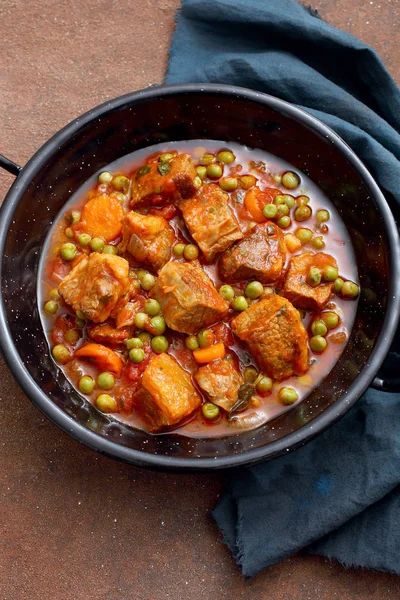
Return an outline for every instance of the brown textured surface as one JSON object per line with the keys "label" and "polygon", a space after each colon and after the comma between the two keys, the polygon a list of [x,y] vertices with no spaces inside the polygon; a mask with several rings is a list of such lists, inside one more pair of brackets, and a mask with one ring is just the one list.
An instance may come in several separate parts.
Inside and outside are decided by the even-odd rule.
{"label": "brown textured surface", "polygon": [[[400,598],[398,577],[363,570],[345,569],[322,558],[298,556],[270,568],[251,580],[244,580],[221,540],[209,513],[223,487],[222,475],[183,476],[145,472],[100,456],[79,445],[41,416],[18,388],[2,362],[0,366],[1,390],[1,490],[3,550],[0,555],[0,599],[103,600],[129,599],[140,600],[244,599],[271,600],[381,600]],[[0,107],[1,151],[22,165],[49,136],[77,115],[104,100],[162,80],[178,0],[102,0],[98,2],[43,0],[6,0],[0,3],[0,53],[4,66],[0,80]],[[362,38],[378,50],[395,78],[400,81],[399,35],[400,0],[320,0],[313,4],[328,21]],[[0,197],[4,195],[13,178],[0,171]]]}

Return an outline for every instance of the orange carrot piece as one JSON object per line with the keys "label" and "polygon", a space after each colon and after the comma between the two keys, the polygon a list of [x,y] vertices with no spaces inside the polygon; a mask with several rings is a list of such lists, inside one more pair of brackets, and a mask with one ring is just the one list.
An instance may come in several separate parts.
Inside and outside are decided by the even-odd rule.
{"label": "orange carrot piece", "polygon": [[277,195],[282,192],[277,188],[268,188],[261,190],[257,187],[252,187],[246,194],[244,203],[246,208],[253,218],[257,223],[262,223],[266,221],[266,219],[263,214],[262,210],[265,205],[272,203]]}
{"label": "orange carrot piece", "polygon": [[92,361],[103,371],[109,371],[116,374],[118,377],[121,374],[123,363],[119,356],[112,350],[100,344],[90,343],[78,349],[75,353],[75,357],[86,358]]}
{"label": "orange carrot piece", "polygon": [[291,233],[289,233],[284,236],[285,238],[285,243],[287,248],[290,253],[293,253],[299,250],[302,246],[301,242],[300,241],[296,236]]}
{"label": "orange carrot piece", "polygon": [[223,343],[218,343],[209,347],[193,351],[193,355],[197,363],[207,363],[217,359],[225,357],[225,347]]}
{"label": "orange carrot piece", "polygon": [[99,237],[108,242],[115,240],[121,233],[122,229],[122,220],[125,214],[123,207],[117,198],[103,194],[95,197],[88,201],[83,208],[80,221],[73,226],[73,230],[77,233],[87,233],[93,237]]}

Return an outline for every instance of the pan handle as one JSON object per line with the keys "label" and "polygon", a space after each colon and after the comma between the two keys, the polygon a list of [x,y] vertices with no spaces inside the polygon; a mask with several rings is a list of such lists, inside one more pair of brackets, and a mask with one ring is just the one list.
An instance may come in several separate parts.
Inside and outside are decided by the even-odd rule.
{"label": "pan handle", "polygon": [[377,390],[391,392],[400,392],[400,380],[399,378],[391,380],[386,380],[379,377],[375,377],[371,384],[371,387]]}
{"label": "pan handle", "polygon": [[0,154],[0,166],[10,173],[16,176],[18,176],[18,175],[22,169],[22,167],[21,167],[6,157],[4,155]]}

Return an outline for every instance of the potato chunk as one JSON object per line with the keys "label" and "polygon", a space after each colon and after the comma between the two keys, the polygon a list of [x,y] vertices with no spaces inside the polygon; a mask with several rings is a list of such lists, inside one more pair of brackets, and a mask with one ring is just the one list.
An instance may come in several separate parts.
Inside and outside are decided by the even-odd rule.
{"label": "potato chunk", "polygon": [[326,266],[337,267],[337,261],[331,256],[324,253],[305,253],[293,257],[290,262],[282,293],[287,298],[297,307],[306,309],[317,310],[322,310],[329,300],[332,292],[333,282],[322,283],[316,287],[312,287],[307,283],[306,279],[311,267],[317,267],[322,271]]}
{"label": "potato chunk", "polygon": [[276,294],[271,294],[264,299],[256,303],[233,319],[231,325],[235,334],[247,344],[261,370],[270,377],[276,380],[281,380],[295,374],[300,375],[306,372],[308,368],[308,337],[298,312],[288,300]]}
{"label": "potato chunk", "polygon": [[243,280],[251,278],[255,278],[262,283],[275,283],[281,274],[285,262],[286,250],[283,233],[281,229],[275,224],[271,222],[266,223],[257,225],[250,234],[243,239],[236,243],[221,256],[219,264],[221,277],[225,280],[230,282]]}
{"label": "potato chunk", "polygon": [[229,305],[216,290],[211,280],[200,266],[198,262],[184,263],[174,261],[168,263],[161,269],[156,283],[151,294],[160,303],[162,312],[167,324],[170,328],[183,333],[192,334],[222,319],[228,313]]}
{"label": "potato chunk", "polygon": [[192,384],[190,376],[170,355],[163,353],[154,357],[144,371],[142,379],[142,388],[133,396],[133,404],[141,417],[148,431],[155,432],[163,428],[175,425],[187,417],[201,405],[201,398]]}
{"label": "potato chunk", "polygon": [[194,198],[182,201],[179,205],[179,209],[181,210],[187,227],[195,241],[197,242],[207,261],[212,261],[218,253],[222,252],[228,248],[234,241],[241,239],[243,235],[240,229],[237,219],[229,207],[228,202],[228,195],[222,191],[220,187],[214,184],[205,184]]}
{"label": "potato chunk", "polygon": [[123,220],[123,239],[120,247],[121,251],[127,251],[132,255],[135,260],[144,265],[157,271],[169,261],[171,254],[171,248],[175,239],[175,234],[173,229],[163,217],[151,215],[143,215],[134,211],[130,211]]}
{"label": "potato chunk", "polygon": [[236,402],[238,398],[239,387],[244,383],[244,379],[236,366],[232,356],[228,354],[224,359],[219,359],[199,368],[194,377],[202,390],[206,393],[210,401],[227,411],[229,411]]}
{"label": "potato chunk", "polygon": [[129,277],[129,263],[124,258],[107,254],[92,253],[87,257],[83,258],[70,272],[59,285],[58,290],[64,301],[76,311],[81,311],[86,318],[100,324],[107,320],[116,305],[130,292],[131,284]]}
{"label": "potato chunk", "polygon": [[175,154],[173,158],[162,166],[155,161],[146,165],[137,171],[133,177],[132,182],[132,193],[130,205],[132,207],[155,195],[159,195],[165,199],[172,199],[175,201],[192,197],[197,190],[194,184],[194,179],[197,175],[189,154]]}

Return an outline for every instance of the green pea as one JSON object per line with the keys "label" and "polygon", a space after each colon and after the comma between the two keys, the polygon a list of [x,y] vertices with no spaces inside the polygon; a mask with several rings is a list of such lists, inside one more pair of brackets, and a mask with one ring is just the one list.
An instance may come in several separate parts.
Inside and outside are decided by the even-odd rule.
{"label": "green pea", "polygon": [[115,197],[118,201],[123,202],[124,202],[125,198],[125,196],[124,194],[120,192],[115,192],[117,193],[113,193],[113,197]]}
{"label": "green pea", "polygon": [[96,399],[95,404],[98,409],[104,413],[112,413],[117,411],[117,404],[114,398],[107,394],[100,394]]}
{"label": "green pea", "polygon": [[295,200],[293,196],[287,195],[284,196],[285,200],[285,204],[289,207],[287,208],[291,209],[293,208],[295,204]]}
{"label": "green pea", "polygon": [[144,290],[148,291],[155,286],[155,278],[152,274],[148,273],[147,274],[143,276],[140,280],[141,285]]}
{"label": "green pea", "polygon": [[64,364],[71,358],[71,354],[67,347],[66,346],[62,344],[57,344],[59,345],[54,346],[52,350],[52,354],[54,359],[57,363]]}
{"label": "green pea", "polygon": [[210,402],[207,402],[202,405],[202,413],[204,417],[208,420],[213,420],[217,419],[220,414],[220,408],[216,405],[215,405]]}
{"label": "green pea", "polygon": [[314,249],[320,250],[325,248],[325,244],[324,240],[322,236],[317,236],[312,239],[311,244]]}
{"label": "green pea", "polygon": [[260,393],[265,393],[271,390],[273,385],[273,382],[271,378],[264,376],[257,382],[256,386],[256,390]]}
{"label": "green pea", "polygon": [[159,335],[164,333],[166,329],[166,323],[164,317],[160,315],[156,316],[155,316],[150,319],[150,324],[151,332],[155,334],[155,335]]}
{"label": "green pea", "polygon": [[205,348],[210,346],[214,344],[215,338],[214,333],[210,330],[201,330],[197,335],[197,338],[200,348]]}
{"label": "green pea", "polygon": [[78,241],[81,246],[84,247],[88,246],[91,240],[91,236],[88,234],[83,233],[78,236]]}
{"label": "green pea", "polygon": [[74,238],[74,233],[72,229],[70,228],[66,228],[65,230],[65,234],[67,238],[72,239]]}
{"label": "green pea", "polygon": [[326,325],[323,320],[317,320],[313,322],[311,326],[311,331],[314,337],[315,336],[325,336],[328,330],[327,326]]}
{"label": "green pea", "polygon": [[196,171],[201,180],[203,180],[206,178],[207,174],[207,170],[205,166],[201,166],[196,167]]}
{"label": "green pea", "polygon": [[274,200],[274,204],[277,205],[281,205],[285,204],[285,195],[281,194],[279,194],[275,196]]}
{"label": "green pea", "polygon": [[248,303],[246,299],[243,295],[241,295],[232,299],[231,304],[233,309],[239,312],[241,312],[247,309],[248,307]]}
{"label": "green pea", "polygon": [[299,195],[301,196],[296,197],[296,203],[298,207],[302,206],[306,206],[310,202],[310,198],[308,196],[304,195]]}
{"label": "green pea", "polygon": [[249,298],[254,299],[259,298],[262,294],[264,289],[262,284],[257,281],[253,281],[248,284],[247,285],[245,289],[245,295]]}
{"label": "green pea", "polygon": [[67,220],[70,224],[74,224],[79,222],[81,217],[81,213],[78,211],[73,211],[67,215]]}
{"label": "green pea", "polygon": [[188,349],[192,351],[198,349],[199,347],[199,343],[196,336],[194,335],[189,335],[185,340],[185,344]]}
{"label": "green pea", "polygon": [[138,337],[134,337],[125,341],[126,348],[129,350],[133,349],[134,348],[142,348],[143,344],[142,340]]}
{"label": "green pea", "polygon": [[85,321],[79,318],[76,318],[75,323],[76,327],[80,328],[82,329],[85,325]]}
{"label": "green pea", "polygon": [[81,393],[86,394],[90,394],[93,392],[95,383],[92,377],[88,376],[82,376],[79,380],[78,384],[78,388]]}
{"label": "green pea", "polygon": [[322,274],[320,269],[316,267],[311,267],[308,274],[306,279],[308,284],[312,287],[317,287],[321,282],[322,278]]}
{"label": "green pea", "polygon": [[245,175],[240,178],[240,185],[242,189],[247,190],[254,186],[256,183],[257,179],[252,175]]}
{"label": "green pea", "polygon": [[274,204],[266,204],[263,208],[263,214],[266,219],[274,219],[277,215],[277,206]]}
{"label": "green pea", "polygon": [[143,331],[139,333],[138,338],[141,340],[143,344],[151,341],[152,337],[151,334],[145,331]]}
{"label": "green pea", "polygon": [[75,244],[71,243],[64,243],[61,247],[60,252],[61,258],[66,261],[72,261],[76,257],[77,251]]}
{"label": "green pea", "polygon": [[75,329],[69,329],[64,335],[64,339],[67,343],[74,344],[79,340],[80,336],[79,332]]}
{"label": "green pea", "polygon": [[184,258],[188,260],[193,260],[197,259],[199,255],[199,251],[197,246],[193,244],[189,244],[185,246],[183,253]]}
{"label": "green pea", "polygon": [[158,160],[162,163],[165,163],[173,159],[174,157],[174,155],[170,153],[164,153],[160,155]]}
{"label": "green pea", "polygon": [[131,348],[129,352],[129,358],[132,362],[137,363],[139,363],[143,361],[145,357],[145,353],[143,349],[141,348]]}
{"label": "green pea", "polygon": [[278,173],[277,173],[272,176],[272,178],[273,180],[276,185],[280,185],[282,182],[282,175]]}
{"label": "green pea", "polygon": [[244,371],[244,378],[246,382],[250,383],[254,383],[258,376],[258,371],[253,367],[246,367]]}
{"label": "green pea", "polygon": [[162,353],[167,351],[169,345],[166,337],[162,335],[158,335],[154,337],[153,337],[151,341],[151,346],[154,352],[158,353]]}
{"label": "green pea", "polygon": [[217,155],[217,160],[225,164],[230,164],[234,162],[235,158],[235,156],[231,151],[227,150],[221,150]]}
{"label": "green pea", "polygon": [[289,208],[286,203],[277,206],[277,216],[278,218],[289,215]]}
{"label": "green pea", "polygon": [[350,281],[346,281],[343,285],[341,291],[342,296],[345,298],[356,298],[359,294],[359,286],[356,284]]}
{"label": "green pea", "polygon": [[137,312],[134,319],[135,326],[139,329],[144,329],[144,327],[148,324],[149,320],[149,316],[144,312]]}
{"label": "green pea", "polygon": [[331,282],[335,281],[338,277],[338,269],[331,266],[328,266],[323,269],[322,274],[323,281],[327,282]]}
{"label": "green pea", "polygon": [[341,278],[339,277],[335,280],[334,285],[334,287],[333,287],[335,294],[339,294],[341,292],[344,282],[345,281]]}
{"label": "green pea", "polygon": [[113,178],[113,175],[109,172],[105,171],[101,173],[100,173],[98,177],[98,182],[101,184],[107,184],[111,182]]}
{"label": "green pea", "polygon": [[339,323],[339,317],[337,313],[333,312],[325,312],[321,314],[321,317],[324,323],[329,330],[333,329],[337,327]]}
{"label": "green pea", "polygon": [[85,320],[86,318],[83,312],[78,310],[77,312],[76,310],[76,317],[79,319]]}
{"label": "green pea", "polygon": [[148,271],[143,269],[138,269],[136,273],[138,279],[141,281],[143,277],[147,275],[148,273]]}
{"label": "green pea", "polygon": [[185,246],[187,246],[183,243],[179,243],[174,245],[173,250],[174,255],[178,257],[182,257],[184,252]]}
{"label": "green pea", "polygon": [[327,346],[327,342],[325,338],[320,335],[317,335],[310,338],[309,343],[311,350],[315,353],[322,353],[325,349]]}
{"label": "green pea", "polygon": [[58,310],[59,306],[57,302],[53,300],[49,300],[44,306],[44,309],[47,314],[55,315]]}
{"label": "green pea", "polygon": [[52,288],[49,293],[49,295],[50,299],[55,300],[55,301],[60,300],[61,297],[59,293],[57,288]]}
{"label": "green pea", "polygon": [[109,244],[106,244],[103,248],[102,252],[105,254],[113,255],[117,255],[118,254],[118,250],[117,247]]}
{"label": "green pea", "polygon": [[122,175],[118,175],[112,179],[111,184],[116,190],[125,193],[127,193],[130,184],[130,180],[126,177]]}
{"label": "green pea", "polygon": [[110,389],[114,386],[115,382],[115,378],[113,374],[108,372],[103,372],[98,375],[97,379],[97,383],[100,388],[105,390],[109,390]]}
{"label": "green pea", "polygon": [[215,161],[216,159],[214,155],[210,153],[205,153],[201,159],[202,164],[205,165],[209,165]]}
{"label": "green pea", "polygon": [[225,177],[221,179],[220,178],[219,183],[220,187],[225,191],[230,192],[235,190],[238,186],[238,182],[237,178],[233,177]]}
{"label": "green pea", "polygon": [[300,184],[300,180],[299,176],[295,173],[290,171],[286,171],[282,176],[282,184],[285,188],[290,189],[294,189]]}
{"label": "green pea", "polygon": [[158,301],[154,299],[148,299],[146,303],[144,309],[144,310],[148,315],[153,316],[157,315],[160,311],[161,309],[160,305]]}
{"label": "green pea", "polygon": [[92,250],[98,252],[99,252],[104,248],[105,244],[104,240],[98,237],[97,237],[90,239],[89,245],[91,249]]}
{"label": "green pea", "polygon": [[318,223],[322,223],[330,220],[330,214],[328,210],[318,210],[316,213],[316,220]]}
{"label": "green pea", "polygon": [[223,172],[223,169],[221,165],[217,163],[212,163],[207,166],[207,176],[211,179],[218,179],[222,176]]}
{"label": "green pea", "polygon": [[219,292],[224,299],[228,301],[232,299],[233,298],[235,294],[233,288],[229,285],[223,285],[219,288]]}
{"label": "green pea", "polygon": [[281,402],[286,405],[290,405],[296,402],[298,398],[298,395],[295,389],[288,387],[284,387],[279,390],[278,397]]}
{"label": "green pea", "polygon": [[294,212],[294,217],[296,221],[301,222],[307,220],[311,217],[312,212],[310,208],[306,205],[302,206],[299,206]]}
{"label": "green pea", "polygon": [[291,220],[289,216],[282,216],[277,222],[277,224],[280,228],[285,229],[287,229],[291,224]]}
{"label": "green pea", "polygon": [[303,245],[305,245],[311,241],[313,234],[311,230],[306,228],[300,228],[296,230],[295,234],[302,244]]}

